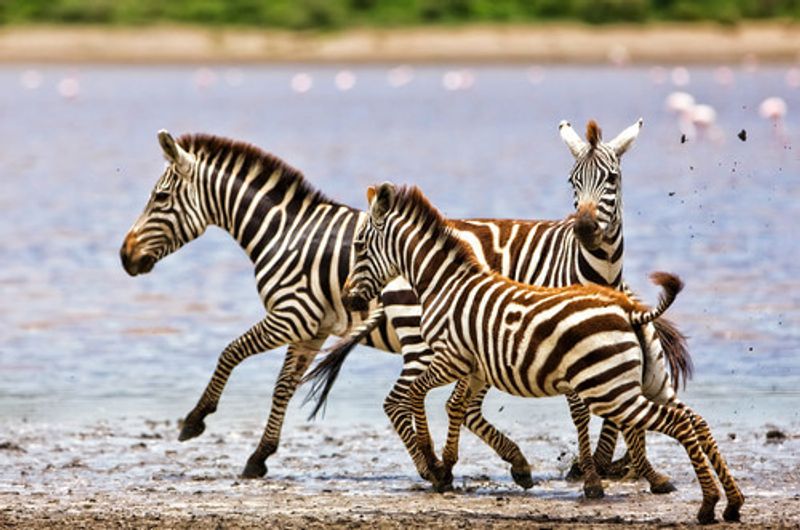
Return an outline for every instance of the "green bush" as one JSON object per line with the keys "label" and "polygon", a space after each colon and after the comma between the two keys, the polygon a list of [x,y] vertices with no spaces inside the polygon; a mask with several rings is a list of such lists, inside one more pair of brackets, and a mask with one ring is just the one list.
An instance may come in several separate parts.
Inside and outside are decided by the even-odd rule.
{"label": "green bush", "polygon": [[794,19],[800,19],[800,0],[473,0],[0,0],[0,24],[30,23],[141,24],[173,22],[212,25],[238,25],[300,29],[326,29],[350,26],[388,26],[449,23],[533,23],[545,20],[576,20],[597,24],[654,20],[709,21],[732,24],[744,19],[780,17]]}

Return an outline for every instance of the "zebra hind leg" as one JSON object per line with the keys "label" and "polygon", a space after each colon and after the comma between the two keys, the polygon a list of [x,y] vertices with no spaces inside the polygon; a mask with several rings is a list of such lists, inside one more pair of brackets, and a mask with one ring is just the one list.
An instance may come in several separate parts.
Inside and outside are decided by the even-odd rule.
{"label": "zebra hind leg", "polygon": [[468,429],[494,450],[503,460],[511,464],[511,476],[515,483],[525,489],[532,488],[534,484],[529,463],[516,443],[506,436],[495,427],[483,416],[482,409],[483,400],[489,389],[489,385],[485,385],[474,394],[468,405],[464,422]]}
{"label": "zebra hind leg", "polygon": [[[644,428],[662,433],[674,438],[683,445],[692,464],[703,494],[702,504],[696,517],[701,524],[715,523],[714,509],[721,496],[692,423],[691,415],[678,408],[658,404],[641,395],[631,402],[623,407],[613,403],[602,403],[596,402],[591,405],[592,412],[606,417],[612,409],[614,416],[609,418],[622,428],[624,432],[633,429]],[[587,396],[590,403],[592,398]]]}
{"label": "zebra hind leg", "polygon": [[306,370],[313,360],[325,340],[323,339],[305,346],[293,344],[288,347],[284,362],[274,388],[270,415],[258,446],[248,459],[241,476],[243,478],[259,478],[265,476],[267,472],[266,459],[276,452],[279,444],[281,432],[287,407],[297,388]]}
{"label": "zebra hind leg", "polygon": [[645,432],[640,429],[630,429],[623,433],[628,449],[627,455],[630,455],[631,466],[637,473],[647,479],[650,484],[651,492],[655,494],[663,494],[672,492],[676,490],[675,486],[671,483],[669,477],[656,471],[651,465],[646,457]]}
{"label": "zebra hind leg", "polygon": [[718,448],[717,444],[706,421],[698,414],[679,402],[677,406],[681,408],[691,417],[694,428],[701,445],[718,477],[726,494],[727,504],[723,514],[723,519],[728,522],[740,522],[740,508],[745,503],[745,498],[738,486]]}

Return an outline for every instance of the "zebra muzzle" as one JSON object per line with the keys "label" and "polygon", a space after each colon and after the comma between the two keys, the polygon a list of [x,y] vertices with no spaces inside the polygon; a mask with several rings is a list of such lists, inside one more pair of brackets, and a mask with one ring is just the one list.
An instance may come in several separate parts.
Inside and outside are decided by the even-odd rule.
{"label": "zebra muzzle", "polygon": [[136,237],[132,234],[128,234],[120,250],[120,257],[123,268],[130,276],[135,276],[139,274],[144,274],[150,272],[153,268],[157,260],[153,256],[146,254],[137,254],[136,247]]}

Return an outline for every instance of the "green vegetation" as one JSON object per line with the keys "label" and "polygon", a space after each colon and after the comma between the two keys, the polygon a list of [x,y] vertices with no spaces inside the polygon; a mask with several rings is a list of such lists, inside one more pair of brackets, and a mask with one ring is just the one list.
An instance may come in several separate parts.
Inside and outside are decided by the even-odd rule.
{"label": "green vegetation", "polygon": [[783,18],[797,20],[800,16],[800,0],[0,0],[0,24],[65,23],[131,25],[169,22],[214,25],[234,25],[297,29],[324,29],[359,26],[401,26],[435,24],[486,23],[532,23],[554,20],[576,20],[591,23],[635,22],[658,20],[698,21],[707,20],[733,24],[742,19]]}

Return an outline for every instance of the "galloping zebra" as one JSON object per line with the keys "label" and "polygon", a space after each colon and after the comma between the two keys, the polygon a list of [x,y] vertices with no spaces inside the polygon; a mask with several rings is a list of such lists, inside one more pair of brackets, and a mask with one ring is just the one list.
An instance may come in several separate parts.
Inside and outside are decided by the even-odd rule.
{"label": "galloping zebra", "polygon": [[[212,377],[195,407],[186,417],[178,439],[183,441],[201,435],[205,428],[204,418],[215,411],[232,369],[249,356],[288,344],[287,353],[274,389],[270,415],[259,444],[248,459],[242,476],[259,477],[266,473],[266,459],[277,450],[286,408],[309,364],[329,335],[342,335],[361,321],[361,314],[348,312],[341,303],[341,290],[352,263],[352,238],[357,226],[366,222],[366,213],[333,202],[311,188],[300,173],[277,158],[247,144],[207,135],[185,135],[176,141],[164,130],[157,136],[169,164],[155,186],[146,207],[125,238],[120,253],[124,268],[131,276],[150,272],[158,261],[201,235],[210,224],[221,227],[234,237],[253,262],[259,293],[268,314],[227,346],[220,355]],[[366,323],[372,330],[363,337],[365,344],[398,353],[402,345],[392,325],[378,309]],[[515,480],[527,488],[533,484],[525,458],[521,467],[513,468]],[[485,433],[497,432],[482,417],[474,421]],[[432,475],[422,462],[417,469],[425,479]],[[408,359],[415,356],[413,344]]]}
{"label": "galloping zebra", "polygon": [[[725,490],[728,503],[723,515],[726,521],[738,521],[744,498],[731,474],[704,420],[681,402],[668,384],[652,399],[645,396],[642,381],[644,356],[638,329],[663,313],[683,286],[678,278],[666,273],[653,274],[653,280],[665,290],[656,309],[649,310],[621,292],[606,287],[577,285],[564,288],[532,287],[498,275],[479,260],[417,188],[396,189],[390,184],[368,190],[370,217],[355,236],[356,261],[345,286],[345,302],[349,307],[364,308],[392,280],[401,275],[410,283],[422,306],[421,335],[436,353],[431,363],[411,384],[406,406],[413,413],[418,433],[418,446],[428,454],[439,481],[453,480],[451,471],[458,458],[458,437],[470,395],[489,384],[505,392],[524,397],[539,397],[566,394],[575,408],[582,406],[620,426],[636,466],[644,473],[643,447],[644,429],[665,433],[679,441],[688,453],[704,495],[697,519],[701,524],[714,521],[719,492],[705,456],[709,458]],[[464,379],[468,384],[448,403],[449,430],[443,454],[444,469],[438,469],[426,428],[425,395],[433,388]],[[582,440],[582,452],[588,452],[588,440]]]}
{"label": "galloping zebra", "polygon": [[[591,120],[587,127],[587,142],[582,141],[567,121],[559,124],[559,132],[576,160],[568,179],[573,189],[575,215],[561,221],[451,221],[455,234],[469,245],[479,260],[504,275],[523,283],[553,287],[594,283],[629,292],[622,280],[623,258],[623,238],[620,158],[638,137],[642,123],[641,119],[607,143],[602,142],[600,128]],[[402,403],[407,397],[408,387],[431,360],[432,353],[419,334],[419,306],[415,295],[403,281],[395,281],[382,292],[383,309],[404,344],[413,345],[415,350],[404,349],[404,370],[386,400],[385,410],[408,447],[414,435],[412,421]],[[669,362],[675,388],[690,375],[691,362],[683,337],[665,318],[643,327],[647,359],[645,375],[645,392],[656,396],[671,382],[664,363]],[[312,393],[319,395],[314,414],[322,407],[345,359],[355,345],[379,320],[376,316],[372,321],[354,329],[350,336],[336,344],[328,355],[306,378],[316,380]],[[466,414],[465,425],[492,446],[501,448],[501,456],[512,465],[512,475],[524,469],[527,463],[518,448],[500,433],[486,431],[482,421],[481,406],[488,387],[475,393]],[[609,473],[618,431],[611,421],[604,421],[594,459],[600,474]],[[664,493],[675,490],[666,477],[650,474],[653,493]],[[587,477],[584,487],[587,496],[603,495],[599,477]]]}

